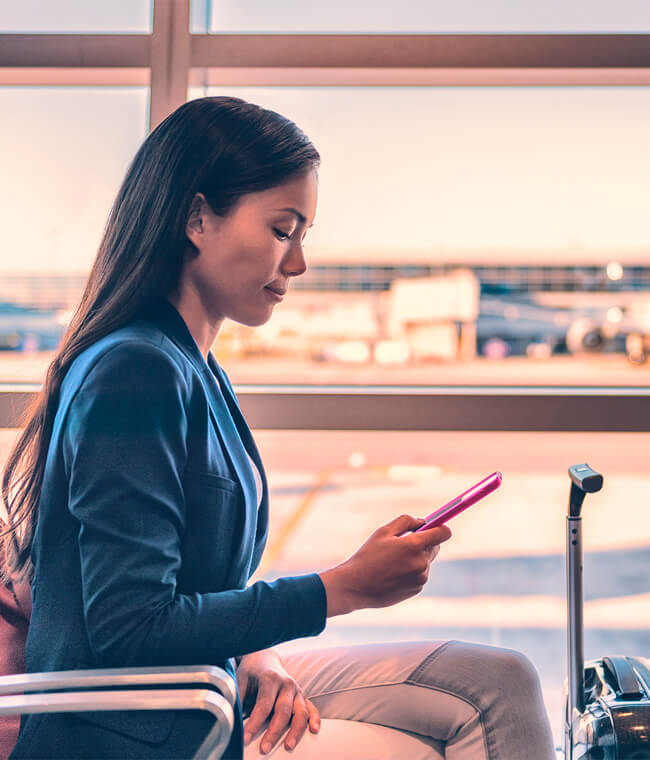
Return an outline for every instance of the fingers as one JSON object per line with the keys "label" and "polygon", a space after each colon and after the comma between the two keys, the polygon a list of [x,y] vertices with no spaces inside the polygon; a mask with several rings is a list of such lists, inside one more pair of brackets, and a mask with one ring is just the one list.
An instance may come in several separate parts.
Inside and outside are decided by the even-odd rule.
{"label": "fingers", "polygon": [[[425,518],[417,518],[407,514],[403,514],[395,518],[378,529],[376,533],[388,536],[400,536],[405,533],[410,533],[416,530],[426,523]],[[430,545],[439,544],[449,539],[452,534],[448,526],[442,525],[435,528],[431,528],[423,531],[417,534],[419,541],[426,545]]]}
{"label": "fingers", "polygon": [[311,726],[311,713],[306,700],[300,691],[295,696],[293,704],[293,718],[291,722],[291,726],[285,738],[284,745],[286,749],[293,750],[304,734],[309,724],[313,733]]}
{"label": "fingers", "polygon": [[413,535],[413,539],[417,544],[423,548],[437,546],[446,541],[451,537],[452,533],[448,526],[442,525],[437,527],[425,530]]}
{"label": "fingers", "polygon": [[280,691],[277,697],[272,718],[260,744],[260,749],[263,754],[268,753],[277,742],[291,722],[291,728],[285,740],[285,746],[289,749],[293,749],[306,730],[309,717],[304,698],[295,688],[294,684],[286,684]]}
{"label": "fingers", "polygon": [[267,678],[262,681],[258,691],[257,702],[244,727],[244,744],[248,744],[260,731],[270,716],[272,716],[260,743],[260,750],[263,755],[270,752],[285,731],[290,726],[284,741],[285,748],[292,751],[305,732],[308,725],[314,734],[320,727],[320,716],[314,705],[308,701],[296,687],[295,682],[285,682],[278,690],[279,684],[275,679]]}
{"label": "fingers", "polygon": [[317,708],[310,700],[306,700],[307,709],[309,714],[309,726],[311,733],[317,733],[320,729],[320,714]]}
{"label": "fingers", "polygon": [[263,726],[273,710],[279,688],[279,680],[271,676],[265,676],[260,679],[256,702],[251,712],[244,730],[244,744],[248,744],[252,738],[256,736]]}
{"label": "fingers", "polygon": [[307,726],[308,715],[303,698],[302,705],[298,704],[295,686],[291,684],[285,684],[280,691],[276,700],[272,718],[260,744],[260,751],[264,754],[270,752],[291,722],[291,717],[294,713],[294,700],[296,703],[296,710],[294,721],[301,737],[304,733]]}
{"label": "fingers", "polygon": [[285,748],[290,751],[294,749],[305,733],[307,726],[309,726],[310,732],[316,734],[320,729],[320,715],[318,710],[313,703],[305,698],[301,692],[297,692],[293,704],[293,718],[290,729],[287,733],[284,743]]}
{"label": "fingers", "polygon": [[[273,715],[260,743],[260,752],[265,755],[272,750],[289,725],[283,744],[285,748],[290,751],[294,749],[309,727],[311,733],[317,733],[320,729],[320,714],[314,704],[305,698],[301,691],[297,690],[293,684],[286,684],[280,691],[277,697],[273,711]],[[250,741],[247,736],[254,737],[258,729],[251,728],[251,719],[249,719],[245,727],[245,742]]]}
{"label": "fingers", "polygon": [[386,535],[393,535],[398,536],[405,532],[411,531],[415,530],[423,525],[425,521],[421,518],[416,518],[410,515],[404,514],[395,518],[388,523],[382,526],[378,529],[377,533],[382,533]]}
{"label": "fingers", "polygon": [[[451,535],[451,531],[445,525],[416,534],[412,534],[414,543],[411,553],[411,557],[412,577],[420,588],[416,588],[414,593],[418,593],[428,581],[431,564],[438,554],[440,550],[440,543],[448,539]],[[433,536],[425,536],[425,538],[420,538],[427,533],[433,533]]]}

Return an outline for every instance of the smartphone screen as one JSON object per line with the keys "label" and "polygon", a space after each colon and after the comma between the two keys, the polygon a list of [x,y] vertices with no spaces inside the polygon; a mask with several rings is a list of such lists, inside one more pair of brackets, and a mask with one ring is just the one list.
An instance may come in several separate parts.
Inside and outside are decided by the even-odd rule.
{"label": "smartphone screen", "polygon": [[502,481],[502,477],[501,473],[497,471],[488,476],[434,512],[427,516],[425,524],[419,528],[414,532],[418,532],[442,525],[455,516],[483,498],[500,486]]}

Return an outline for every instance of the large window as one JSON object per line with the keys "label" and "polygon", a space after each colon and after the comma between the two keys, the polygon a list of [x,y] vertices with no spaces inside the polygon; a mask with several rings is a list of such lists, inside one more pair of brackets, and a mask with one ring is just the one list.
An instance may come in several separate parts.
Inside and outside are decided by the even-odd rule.
{"label": "large window", "polygon": [[85,0],[21,0],[14,2],[4,0],[0,5],[0,33],[55,33],[59,34],[86,33],[150,33],[152,26],[152,0],[110,0],[110,2],[89,2]]}
{"label": "large window", "polygon": [[[267,325],[254,330],[228,322],[213,348],[237,382],[439,385],[468,384],[645,385],[645,360],[650,348],[650,237],[645,212],[650,202],[650,155],[644,127],[650,119],[650,88],[549,88],[223,87],[190,89],[190,97],[219,93],[239,96],[288,115],[309,134],[322,154],[319,211],[306,245],[309,268]],[[0,199],[7,221],[1,233],[0,298],[17,306],[70,310],[78,298],[119,183],[146,130],[147,88],[1,88],[0,100],[5,118],[0,128],[5,182],[0,188]],[[2,345],[6,348],[52,348],[52,339],[14,324],[6,317]],[[23,373],[12,355],[12,381],[42,366],[31,361]]]}
{"label": "large window", "polygon": [[53,88],[0,88],[0,106],[3,116],[0,126],[0,149],[2,157],[3,181],[0,185],[0,204],[4,220],[0,234],[2,273],[47,273],[51,275],[86,272],[92,263],[108,213],[127,166],[146,133],[147,88]]}
{"label": "large window", "polygon": [[0,382],[0,459],[14,439],[16,414],[39,383],[79,296],[123,174],[147,130],[186,99],[215,94],[238,96],[286,114],[306,131],[322,154],[319,209],[305,248],[309,266],[267,325],[254,330],[227,322],[212,349],[233,380],[263,456],[271,488],[271,532],[260,576],[318,570],[345,558],[377,525],[402,512],[425,514],[494,469],[504,472],[503,489],[453,522],[454,539],[442,549],[423,595],[388,610],[363,612],[331,622],[321,641],[332,643],[391,639],[456,637],[514,647],[529,654],[540,671],[554,730],[559,738],[564,662],[564,521],[569,465],[585,460],[605,474],[605,488],[584,505],[586,657],[612,652],[646,653],[650,644],[647,587],[650,529],[646,513],[650,351],[650,155],[646,126],[650,119],[650,23],[645,0],[532,3],[496,2],[253,3],[221,0],[66,3],[4,2],[0,14],[0,86],[0,130]]}
{"label": "large window", "polygon": [[[0,326],[0,347],[11,349],[52,348],[52,339],[17,325],[16,308],[49,308],[68,313],[79,297],[119,180],[146,131],[146,113],[159,119],[169,98],[223,93],[242,97],[287,114],[310,135],[322,154],[319,211],[307,241],[308,268],[266,326],[253,330],[227,322],[213,348],[236,383],[444,386],[521,385],[646,386],[650,345],[650,239],[644,213],[650,199],[650,155],[644,129],[650,115],[650,86],[317,86],[309,77],[322,78],[323,69],[304,67],[305,86],[209,86],[224,75],[223,61],[210,69],[210,36],[197,35],[190,46],[179,3],[160,3],[151,39],[151,87],[2,88],[5,118],[0,131],[7,155],[2,201],[12,223],[3,226],[4,260],[0,262],[0,296],[11,312]],[[87,77],[140,81],[147,48],[128,35],[106,35],[101,47],[79,47],[75,54],[96,60]],[[241,66],[230,69],[232,76],[272,79],[272,34],[243,42]],[[205,2],[192,5],[193,18],[203,17],[206,29],[228,17],[228,4]],[[71,77],[63,40],[52,38],[51,76]],[[18,237],[27,209],[16,189],[27,188],[41,203],[37,217],[30,213],[30,238]],[[39,379],[12,357],[12,378]],[[427,28],[425,6],[407,5],[406,11]],[[506,13],[482,8],[498,27],[517,7]],[[605,5],[590,17],[612,30]],[[630,3],[627,30],[640,31]],[[26,76],[43,77],[43,60],[35,73],[22,64]],[[23,29],[15,9],[7,28]],[[171,59],[179,67],[175,75],[162,65]],[[319,52],[335,64],[334,47]],[[285,60],[277,77],[288,78]],[[255,48],[247,65],[246,44]]]}
{"label": "large window", "polygon": [[192,0],[191,28],[193,32],[230,33],[371,33],[394,34],[400,33],[491,32],[531,32],[535,33],[572,32],[641,32],[650,30],[646,0],[622,0],[615,4],[602,0],[551,0],[542,4],[509,0],[458,0],[452,4],[444,0],[361,0],[351,3],[346,0],[331,0],[326,3],[305,3],[301,0],[285,0],[269,3],[235,0]]}
{"label": "large window", "polygon": [[322,154],[319,207],[315,225],[305,240],[309,271],[292,284],[292,292],[267,325],[253,331],[230,324],[215,347],[240,382],[317,383],[632,385],[644,383],[647,373],[639,370],[635,347],[650,329],[650,236],[645,211],[650,202],[650,155],[644,127],[650,119],[650,88],[275,87],[271,88],[191,88],[190,97],[206,94],[235,95],[290,116],[309,134]]}
{"label": "large window", "polygon": [[146,132],[148,88],[91,87],[8,87],[0,88],[0,110],[4,114],[0,127],[0,154],[4,176],[0,188],[1,225],[0,230],[0,378],[4,381],[40,381],[80,294],[98,247],[106,218],[127,166]]}

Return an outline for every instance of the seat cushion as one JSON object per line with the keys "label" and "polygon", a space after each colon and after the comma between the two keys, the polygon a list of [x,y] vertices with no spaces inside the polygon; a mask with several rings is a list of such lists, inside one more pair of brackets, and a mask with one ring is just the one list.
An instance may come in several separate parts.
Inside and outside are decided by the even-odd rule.
{"label": "seat cushion", "polygon": [[[10,585],[0,584],[0,676],[23,673],[25,668],[25,644],[29,622],[29,616],[31,609],[31,599],[28,585],[16,583]],[[18,733],[20,720],[19,716],[0,717],[0,760],[6,760],[14,746]]]}

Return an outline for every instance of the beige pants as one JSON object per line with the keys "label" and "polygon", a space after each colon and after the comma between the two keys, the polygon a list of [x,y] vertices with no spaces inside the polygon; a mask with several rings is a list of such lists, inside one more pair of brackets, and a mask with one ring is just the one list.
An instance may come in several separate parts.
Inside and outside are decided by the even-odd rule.
{"label": "beige pants", "polygon": [[268,755],[259,753],[260,735],[245,750],[245,760],[267,757],[301,760],[441,760],[551,760],[555,758],[550,729],[535,668],[523,655],[509,650],[454,641],[436,641],[381,644],[332,648],[282,655],[286,668],[302,686],[321,713],[321,730],[316,736],[307,731],[293,752],[286,752],[281,740]]}

